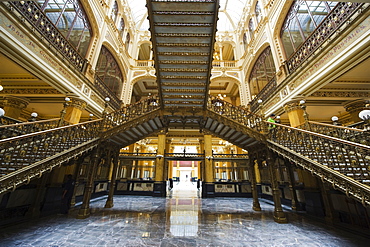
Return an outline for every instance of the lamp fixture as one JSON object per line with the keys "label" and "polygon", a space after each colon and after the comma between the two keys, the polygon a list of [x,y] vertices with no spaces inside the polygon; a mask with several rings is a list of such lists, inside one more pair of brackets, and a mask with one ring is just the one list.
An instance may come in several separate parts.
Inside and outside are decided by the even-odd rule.
{"label": "lamp fixture", "polygon": [[0,108],[0,117],[3,117],[5,114],[5,110],[2,108]]}

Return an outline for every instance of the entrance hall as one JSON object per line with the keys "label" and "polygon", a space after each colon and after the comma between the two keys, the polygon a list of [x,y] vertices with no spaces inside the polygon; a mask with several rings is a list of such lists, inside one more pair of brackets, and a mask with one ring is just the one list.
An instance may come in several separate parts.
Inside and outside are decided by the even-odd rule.
{"label": "entrance hall", "polygon": [[271,202],[263,199],[260,200],[262,211],[257,212],[252,210],[253,199],[249,198],[201,198],[194,182],[178,182],[166,198],[141,196],[130,196],[120,195],[114,197],[114,208],[104,208],[107,196],[96,198],[91,204],[92,215],[86,219],[76,219],[79,206],[74,207],[68,216],[50,216],[20,225],[4,228],[0,231],[0,246],[32,246],[36,247],[43,246],[186,246],[306,246],[341,246],[345,247],[356,246],[368,246],[368,239],[341,230],[337,228],[331,228],[302,214],[292,212],[286,207],[289,224],[279,224],[274,222],[273,215],[274,208]]}

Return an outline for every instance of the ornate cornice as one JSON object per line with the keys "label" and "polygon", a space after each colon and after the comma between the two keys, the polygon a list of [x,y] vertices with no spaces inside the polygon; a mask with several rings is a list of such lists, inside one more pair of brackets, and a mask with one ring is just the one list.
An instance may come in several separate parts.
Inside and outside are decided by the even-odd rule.
{"label": "ornate cornice", "polygon": [[38,95],[40,94],[44,95],[51,94],[59,94],[61,93],[57,90],[52,88],[6,88],[8,89],[4,89],[3,93],[5,94],[9,94],[13,95],[18,94],[34,94]]}
{"label": "ornate cornice", "polygon": [[10,95],[8,95],[4,97],[3,104],[4,107],[10,107],[19,109],[23,109],[26,108],[30,101],[28,99],[14,96]]}

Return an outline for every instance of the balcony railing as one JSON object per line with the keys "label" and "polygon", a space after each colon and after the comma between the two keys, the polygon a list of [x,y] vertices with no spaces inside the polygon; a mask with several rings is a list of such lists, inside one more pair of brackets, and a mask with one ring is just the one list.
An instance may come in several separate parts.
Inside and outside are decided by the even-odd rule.
{"label": "balcony railing", "polygon": [[49,19],[42,11],[36,1],[9,1],[10,6],[14,7],[28,22],[31,26],[37,30],[57,51],[71,64],[76,67],[79,71],[84,72],[87,64],[87,60],[79,54],[77,50],[73,47],[58,29]]}
{"label": "balcony railing", "polygon": [[350,18],[364,3],[346,2],[339,2],[338,4],[321,23],[315,30],[306,40],[287,61],[287,68],[289,73],[292,73],[305,61],[319,48],[323,45],[324,42],[338,30],[340,26],[350,19]]}
{"label": "balcony railing", "polygon": [[111,91],[106,85],[103,81],[103,80],[96,76],[94,85],[99,92],[100,92],[102,97],[109,97],[110,99],[110,103],[115,109],[119,109],[121,106],[121,101],[116,95],[116,94]]}
{"label": "balcony railing", "polygon": [[213,68],[223,67],[230,68],[236,68],[237,66],[236,67],[237,62],[235,61],[213,61],[212,64]]}
{"label": "balcony railing", "polygon": [[139,67],[153,67],[154,65],[154,60],[136,60],[136,66]]}
{"label": "balcony railing", "polygon": [[258,107],[258,100],[261,99],[263,103],[264,102],[265,102],[269,95],[270,96],[275,91],[277,84],[276,79],[275,75],[270,81],[257,95],[250,103],[250,108],[253,113]]}

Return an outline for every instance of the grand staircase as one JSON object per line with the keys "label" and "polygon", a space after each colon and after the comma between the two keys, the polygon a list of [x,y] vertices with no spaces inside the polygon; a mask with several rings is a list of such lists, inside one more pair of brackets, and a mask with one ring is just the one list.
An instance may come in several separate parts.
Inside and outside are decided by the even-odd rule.
{"label": "grand staircase", "polygon": [[[147,4],[151,26],[152,38],[159,89],[159,98],[151,97],[106,115],[101,119],[68,126],[42,125],[38,122],[18,126],[10,125],[1,128],[4,134],[0,142],[0,194],[12,190],[52,169],[93,149],[102,143],[113,143],[121,148],[160,131],[165,131],[169,128],[196,128],[219,137],[247,150],[263,145],[282,157],[307,170],[322,180],[328,182],[335,188],[366,205],[370,205],[370,148],[367,143],[356,142],[339,135],[330,136],[305,129],[298,129],[276,123],[273,131],[268,131],[268,124],[260,117],[239,106],[234,105],[208,95],[208,90],[216,25],[218,4],[218,0],[181,0],[177,1],[155,0],[148,0]],[[330,133],[336,133],[333,129]]]}

